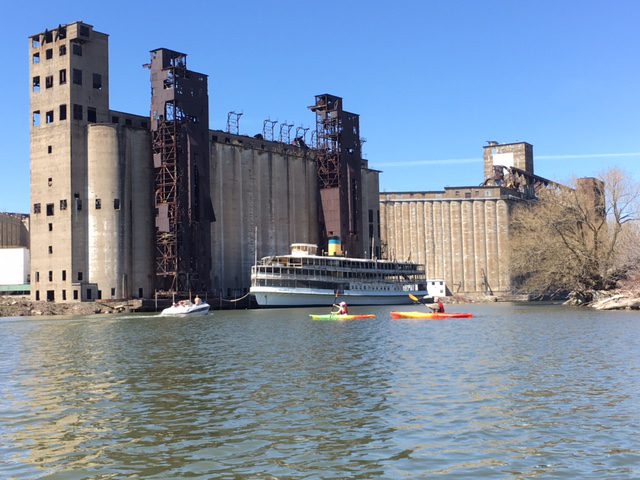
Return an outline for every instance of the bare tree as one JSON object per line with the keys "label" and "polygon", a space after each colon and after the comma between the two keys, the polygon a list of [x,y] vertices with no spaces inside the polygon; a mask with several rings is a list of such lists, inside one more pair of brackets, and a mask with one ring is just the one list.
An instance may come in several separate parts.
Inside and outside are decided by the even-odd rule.
{"label": "bare tree", "polygon": [[640,231],[637,226],[640,215],[640,187],[632,181],[630,175],[614,167],[595,178],[573,180],[570,188],[557,186],[540,192],[536,201],[515,205],[511,218],[511,242],[510,269],[519,290],[535,295],[556,295],[571,292],[579,303],[590,302],[595,291],[613,289],[618,281],[637,271],[640,260]]}

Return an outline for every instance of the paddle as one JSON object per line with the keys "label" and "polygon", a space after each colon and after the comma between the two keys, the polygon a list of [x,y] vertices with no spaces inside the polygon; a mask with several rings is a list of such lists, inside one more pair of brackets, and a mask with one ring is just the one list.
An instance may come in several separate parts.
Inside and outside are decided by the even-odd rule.
{"label": "paddle", "polygon": [[333,303],[332,308],[330,314],[333,315],[338,312],[334,312],[334,308],[336,305],[337,300],[339,293],[339,289],[337,289],[336,292],[334,299],[334,305]]}
{"label": "paddle", "polygon": [[409,294],[409,296],[414,302],[419,303],[423,305],[429,309],[431,311],[433,311],[433,309],[432,309],[425,304],[421,302],[420,301],[418,298],[411,294]]}

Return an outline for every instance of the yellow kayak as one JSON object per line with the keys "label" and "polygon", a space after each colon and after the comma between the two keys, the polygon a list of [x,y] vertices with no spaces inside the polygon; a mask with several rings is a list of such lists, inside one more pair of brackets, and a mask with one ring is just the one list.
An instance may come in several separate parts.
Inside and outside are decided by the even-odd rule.
{"label": "yellow kayak", "polygon": [[333,314],[325,314],[323,315],[309,315],[314,320],[347,320],[362,319],[375,318],[374,314],[350,315],[349,314],[345,315]]}

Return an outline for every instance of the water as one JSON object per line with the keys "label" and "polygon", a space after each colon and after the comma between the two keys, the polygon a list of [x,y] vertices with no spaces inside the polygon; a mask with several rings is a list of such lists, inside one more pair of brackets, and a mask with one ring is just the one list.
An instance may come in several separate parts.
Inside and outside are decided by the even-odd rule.
{"label": "water", "polygon": [[452,478],[606,478],[640,478],[640,377],[639,372],[640,312],[598,312],[585,309],[538,305],[467,305],[449,309],[474,312],[475,318],[437,321],[389,319],[390,307],[351,307],[351,313],[377,313],[376,319],[337,322],[309,320],[308,313],[324,313],[319,308],[217,312],[207,317],[176,319],[139,315],[0,319],[0,478],[84,479],[93,478]]}

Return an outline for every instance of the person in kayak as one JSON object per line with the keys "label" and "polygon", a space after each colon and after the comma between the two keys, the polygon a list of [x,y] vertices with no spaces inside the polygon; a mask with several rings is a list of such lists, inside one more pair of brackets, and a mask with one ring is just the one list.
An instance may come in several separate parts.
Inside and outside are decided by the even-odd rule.
{"label": "person in kayak", "polygon": [[424,304],[429,308],[435,313],[444,313],[445,311],[442,301],[440,301],[439,297],[434,297],[433,302],[434,303],[428,304]]}
{"label": "person in kayak", "polygon": [[332,312],[338,315],[348,315],[348,308],[346,302],[340,302],[338,305],[334,304],[333,306],[339,310],[336,312]]}

